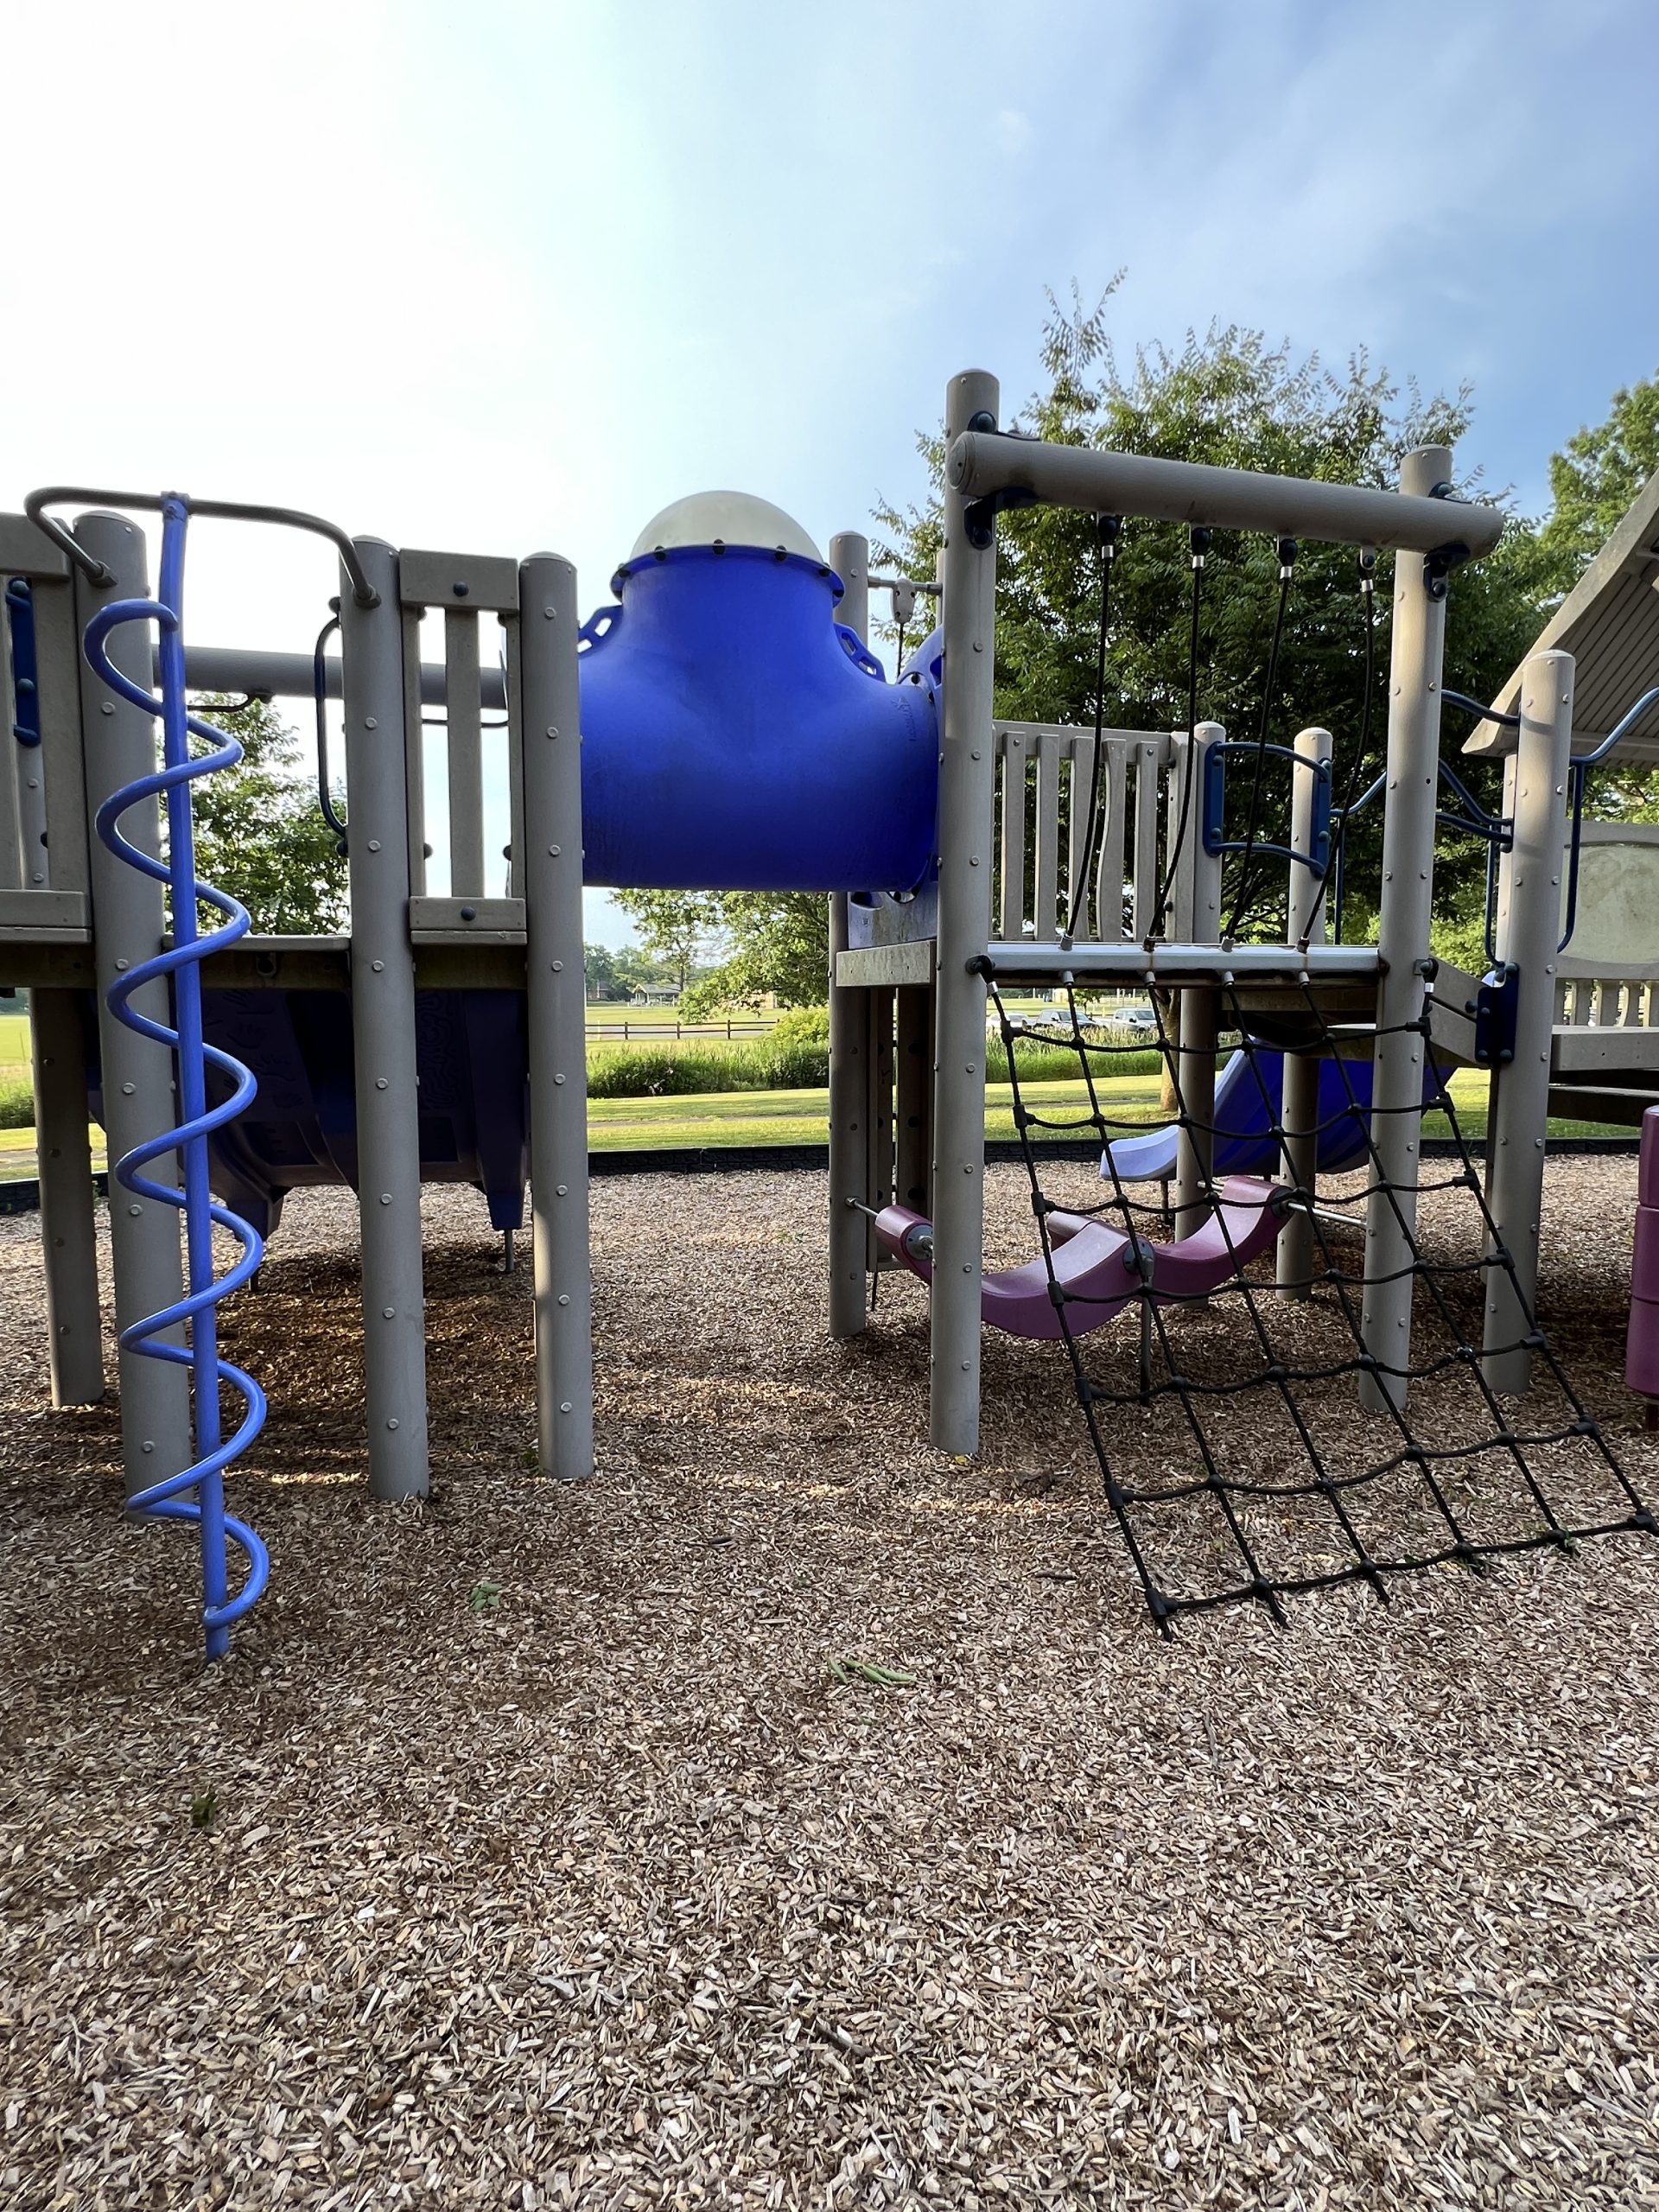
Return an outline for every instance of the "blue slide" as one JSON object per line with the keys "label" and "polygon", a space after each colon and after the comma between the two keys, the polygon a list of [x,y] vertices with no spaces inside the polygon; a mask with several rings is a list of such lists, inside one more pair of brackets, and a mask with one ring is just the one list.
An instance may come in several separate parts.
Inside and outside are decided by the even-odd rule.
{"label": "blue slide", "polygon": [[[1277,1168],[1281,1151],[1271,1133],[1281,1109],[1283,1057],[1279,1052],[1235,1052],[1216,1081],[1214,1176],[1272,1174]],[[1318,1109],[1319,1173],[1336,1173],[1360,1165],[1367,1156],[1372,1065],[1369,1058],[1321,1062]],[[1128,1182],[1170,1179],[1175,1173],[1179,1129],[1171,1124],[1141,1135],[1121,1137],[1109,1145],[1102,1163],[1102,1176]],[[1425,1066],[1425,1101],[1436,1096],[1441,1081],[1432,1065]]]}
{"label": "blue slide", "polygon": [[[207,1042],[238,1058],[254,1071],[258,1089],[251,1106],[209,1137],[214,1189],[265,1237],[276,1230],[285,1194],[295,1187],[358,1183],[358,1154],[352,1001],[346,990],[270,988],[246,991],[208,988],[202,992],[203,1027]],[[523,1228],[529,1165],[526,1015],[524,992],[501,988],[418,990],[415,999],[422,1180],[469,1184],[484,1193],[496,1230]],[[84,1006],[93,1113],[101,1122],[103,1103],[93,1001],[88,994]],[[209,1098],[214,1103],[229,1086],[210,1071]]]}

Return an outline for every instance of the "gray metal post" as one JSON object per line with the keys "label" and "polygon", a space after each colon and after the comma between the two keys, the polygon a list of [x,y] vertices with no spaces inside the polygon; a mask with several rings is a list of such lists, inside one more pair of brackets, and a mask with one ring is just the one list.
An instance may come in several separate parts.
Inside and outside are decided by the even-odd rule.
{"label": "gray metal post", "polygon": [[[1410,1362],[1413,1275],[1424,1044],[1420,1028],[1425,987],[1421,963],[1428,957],[1438,790],[1440,693],[1446,613],[1445,597],[1430,593],[1421,553],[1396,552],[1378,947],[1385,968],[1378,988],[1372,1099],[1376,1187],[1367,1207],[1362,1338],[1365,1352],[1387,1369],[1404,1370]],[[1450,479],[1453,457],[1446,448],[1422,448],[1407,455],[1402,468],[1402,492],[1420,498]],[[1408,1391],[1402,1374],[1375,1372],[1360,1376],[1360,1402],[1373,1412],[1406,1404]]]}
{"label": "gray metal post", "polygon": [[[1177,1237],[1193,1235],[1209,1214],[1213,1177],[1216,1059],[1220,1024],[1220,995],[1212,987],[1191,985],[1179,992],[1176,1015],[1179,1093],[1186,1118],[1179,1134],[1174,1193],[1174,1228]],[[1201,803],[1208,753],[1225,737],[1222,725],[1199,723],[1189,747],[1184,740],[1176,753],[1179,772],[1174,790],[1179,794],[1190,767],[1192,797],[1187,810],[1185,839],[1180,856],[1177,911],[1191,943],[1211,944],[1220,941],[1222,859],[1203,849]]]}
{"label": "gray metal post", "polygon": [[[995,770],[993,733],[995,625],[995,547],[970,543],[964,496],[948,488],[944,502],[944,675],[939,782],[940,894],[935,1070],[934,1255],[931,1312],[930,1437],[935,1447],[958,1456],[973,1455],[978,1448],[983,1211],[986,987],[982,976],[969,968],[988,944],[992,903]],[[979,418],[995,422],[1000,395],[996,378],[972,370],[952,378],[946,391],[946,446]]]}
{"label": "gray metal post", "polygon": [[[168,1047],[135,1033],[109,1012],[106,993],[116,977],[160,951],[165,920],[162,887],[113,855],[93,833],[88,835],[104,1115],[111,1168],[121,1155],[175,1125],[173,1058]],[[129,1495],[189,1465],[192,1456],[188,1375],[182,1366],[124,1351],[118,1359],[124,1482]],[[110,1207],[118,1331],[179,1301],[183,1291],[178,1214],[171,1207],[125,1192],[112,1182]],[[82,658],[79,672],[87,819],[116,789],[155,770],[159,755],[155,719],[108,690]],[[124,517],[100,513],[81,518],[74,534],[113,580],[99,587],[76,572],[77,620],[81,632],[95,610],[112,599],[147,596],[146,548],[142,530]],[[145,626],[135,625],[115,632],[110,642],[113,663],[142,687],[150,683],[150,639]],[[127,841],[155,855],[159,852],[159,813],[153,799],[127,811],[121,824]],[[170,993],[160,981],[133,995],[133,1009],[164,1024],[170,1021]],[[163,1185],[177,1181],[177,1156],[167,1154],[149,1165],[147,1175]]]}
{"label": "gray metal post", "polygon": [[37,988],[30,993],[30,1034],[36,1122],[41,1240],[45,1259],[51,1384],[54,1406],[92,1404],[103,1398],[105,1384],[88,1128],[87,1077],[84,1037],[76,995],[66,990]]}
{"label": "gray metal post", "polygon": [[349,580],[342,576],[340,612],[349,836],[353,1001],[369,1473],[372,1495],[386,1500],[424,1497],[429,1484],[414,969],[407,915],[410,886],[406,805],[402,620],[395,552],[381,540],[360,538],[355,547],[380,603],[370,610],[357,604]]}
{"label": "gray metal post", "polygon": [[567,560],[538,553],[521,566],[518,659],[521,674],[525,900],[537,1409],[540,1465],[551,1477],[580,1479],[594,1470],[594,1442],[582,932],[582,780],[575,570]]}
{"label": "gray metal post", "polygon": [[[850,1338],[865,1330],[867,1309],[866,1278],[870,1259],[868,1222],[849,1201],[879,1205],[882,1198],[869,1188],[869,1117],[872,1046],[869,995],[861,989],[843,988],[836,982],[836,958],[848,945],[848,898],[835,893],[830,901],[829,1291],[830,1334],[836,1339]],[[836,535],[829,543],[830,563],[846,587],[838,617],[861,638],[868,638],[868,544],[864,536],[850,532]]]}
{"label": "gray metal post", "polygon": [[[1318,1058],[1286,1054],[1282,1062],[1281,1122],[1285,1133],[1284,1170],[1287,1182],[1313,1193],[1317,1179],[1318,1128],[1321,1064]],[[1311,1287],[1314,1255],[1313,1223],[1306,1213],[1287,1214],[1276,1243],[1276,1281],[1282,1295],[1306,1299]],[[1313,869],[1294,860],[1288,864],[1287,943],[1323,944],[1325,932],[1325,901],[1318,899],[1321,879]],[[1311,854],[1317,779],[1314,769],[1294,769],[1290,843],[1294,852]],[[1314,727],[1298,733],[1293,746],[1298,758],[1328,767],[1333,749],[1331,732]]]}
{"label": "gray metal post", "polygon": [[1493,1266],[1486,1275],[1484,1373],[1493,1390],[1518,1394],[1529,1388],[1530,1356],[1522,1343],[1535,1297],[1561,901],[1564,809],[1571,745],[1574,667],[1572,654],[1546,651],[1529,657],[1523,670],[1514,791],[1514,844],[1505,867],[1508,893],[1498,957],[1520,968],[1514,1058],[1495,1072],[1488,1148],[1488,1198],[1497,1240],[1512,1255],[1515,1275]]}

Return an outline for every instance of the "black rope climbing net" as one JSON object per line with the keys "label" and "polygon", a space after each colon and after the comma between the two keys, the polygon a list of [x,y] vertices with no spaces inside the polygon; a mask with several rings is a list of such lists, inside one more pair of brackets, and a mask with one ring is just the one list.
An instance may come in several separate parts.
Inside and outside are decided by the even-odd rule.
{"label": "black rope climbing net", "polygon": [[[1279,988],[1270,1026],[1243,982],[1205,984],[1243,1057],[1220,1109],[1196,1112],[1187,1093],[1202,1088],[1155,993],[1159,1053],[1173,1083],[1184,1172],[1177,1179],[1176,1238],[1204,1230],[1224,1279],[1192,1295],[1158,1288],[1153,1230],[1166,1223],[1165,1189],[1121,1169],[1118,1141],[1146,1131],[1115,1104],[1114,1065],[1140,1046],[1090,1034],[1070,985],[1052,1020],[1011,1017],[993,974],[988,982],[1052,1300],[1103,1490],[1154,1618],[1166,1630],[1179,1615],[1252,1599],[1281,1619],[1286,1596],[1359,1582],[1386,1604],[1389,1576],[1444,1567],[1480,1571],[1497,1555],[1656,1526],[1523,1297],[1443,1070],[1430,1053],[1431,975],[1417,1018],[1389,1034],[1420,1038],[1426,1071],[1422,1104],[1404,1110],[1446,1117],[1451,1157],[1418,1162],[1413,1180],[1389,1176],[1358,1062],[1353,1020],[1332,1020],[1316,981],[1290,970]],[[1284,1078],[1298,1057],[1320,1063],[1318,1122],[1294,1134],[1348,1153],[1351,1169],[1318,1193],[1285,1171]],[[1056,1258],[1080,1215],[1123,1235],[1129,1303],[1100,1326],[1102,1297],[1068,1290]],[[1075,1051],[1086,1096],[1084,1111],[1039,1112],[1022,1089],[1016,1044],[1029,1038]],[[1404,1274],[1413,1285],[1410,1364],[1390,1366],[1366,1349],[1367,1294]],[[1102,1146],[1104,1196],[1081,1205],[1052,1196],[1053,1137],[1088,1134]],[[1281,1225],[1298,1211],[1308,1221],[1310,1263],[1294,1296],[1275,1286],[1273,1246],[1260,1253],[1263,1213]],[[1519,1323],[1511,1344],[1481,1350],[1487,1277],[1506,1274]],[[1487,1377],[1486,1358],[1521,1345],[1534,1362],[1530,1395],[1506,1404]],[[1405,1265],[1369,1273],[1363,1217],[1376,1199]],[[1242,1183],[1223,1173],[1248,1121],[1274,1163]]]}

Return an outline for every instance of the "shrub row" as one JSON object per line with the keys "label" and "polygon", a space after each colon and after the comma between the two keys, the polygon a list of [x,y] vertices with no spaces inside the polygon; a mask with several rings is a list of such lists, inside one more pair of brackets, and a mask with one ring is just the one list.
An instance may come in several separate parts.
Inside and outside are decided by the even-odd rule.
{"label": "shrub row", "polygon": [[[829,1081],[829,1046],[774,1036],[726,1045],[694,1040],[675,1045],[596,1048],[589,1053],[588,1073],[588,1094],[594,1098],[650,1097],[751,1090],[821,1090]],[[1049,1082],[1077,1079],[1079,1071],[1077,1055],[1063,1048],[1022,1043],[1016,1047],[1016,1065],[1020,1081]],[[1155,1074],[1162,1065],[1156,1051],[1138,1050],[1117,1055],[1091,1057],[1097,1077]],[[988,1046],[987,1071],[990,1082],[1006,1081],[1006,1064],[1000,1045]]]}
{"label": "shrub row", "polygon": [[32,1084],[27,1077],[0,1077],[0,1129],[31,1128],[34,1125],[35,1113]]}

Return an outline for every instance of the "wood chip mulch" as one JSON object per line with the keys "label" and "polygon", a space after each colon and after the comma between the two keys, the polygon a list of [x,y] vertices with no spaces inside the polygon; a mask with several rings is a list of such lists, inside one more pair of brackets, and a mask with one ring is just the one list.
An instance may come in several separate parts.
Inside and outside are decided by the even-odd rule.
{"label": "wood chip mulch", "polygon": [[[1119,2206],[1601,2208],[1659,2205],[1659,1542],[1630,1537],[1398,1580],[1387,1610],[1357,1589],[1293,1602],[1285,1630],[1238,1606],[1154,1634],[1107,1512],[1059,1349],[991,1344],[982,1459],[954,1465],[925,1445],[924,1292],[887,1276],[869,1336],[835,1346],[823,1329],[822,1175],[606,1180],[594,1187],[601,1474],[561,1489],[536,1472],[528,1281],[505,1275],[473,1193],[427,1192],[434,1494],[423,1507],[375,1506],[364,1494],[353,1203],[341,1192],[296,1198],[257,1289],[226,1310],[226,1350],[264,1381],[274,1411],[232,1496],[270,1544],[273,1584],[221,1669],[201,1667],[188,1532],[121,1521],[114,1409],[48,1410],[36,1224],[0,1221],[0,2201],[20,2212],[139,2208]],[[1571,1370],[1649,1500],[1659,1465],[1620,1382],[1635,1166],[1618,1157],[1551,1163],[1541,1306]],[[1004,1259],[1030,1243],[1023,1177],[990,1174],[993,1246]],[[1243,1460],[1282,1452],[1283,1422],[1258,1393],[1226,1417]],[[1470,1239],[1466,1193],[1426,1202],[1424,1234],[1450,1255]],[[1132,1464],[1139,1409],[1114,1415]]]}

